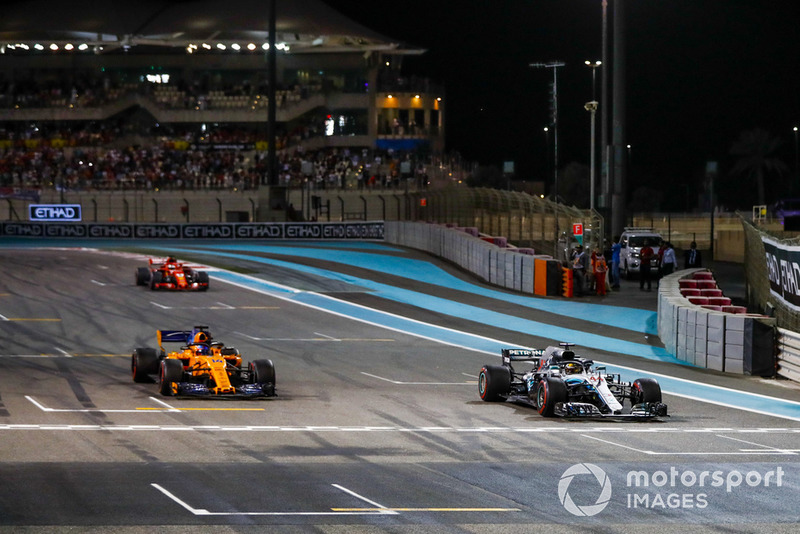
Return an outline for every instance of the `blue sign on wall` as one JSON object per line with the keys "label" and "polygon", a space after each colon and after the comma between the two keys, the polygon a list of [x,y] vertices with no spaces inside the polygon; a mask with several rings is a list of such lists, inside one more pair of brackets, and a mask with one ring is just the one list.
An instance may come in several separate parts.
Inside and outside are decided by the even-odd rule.
{"label": "blue sign on wall", "polygon": [[29,204],[29,221],[65,221],[78,222],[82,220],[81,215],[81,204]]}

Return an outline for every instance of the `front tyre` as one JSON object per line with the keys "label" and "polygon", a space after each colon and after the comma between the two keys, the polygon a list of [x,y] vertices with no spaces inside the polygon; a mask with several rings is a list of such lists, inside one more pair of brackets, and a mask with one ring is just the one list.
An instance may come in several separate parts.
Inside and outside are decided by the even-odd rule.
{"label": "front tyre", "polygon": [[633,382],[631,389],[631,401],[632,405],[644,403],[662,403],[662,395],[660,386],[656,380],[651,378],[639,378]]}
{"label": "front tyre", "polygon": [[483,401],[490,402],[495,402],[504,400],[504,396],[508,394],[510,390],[511,376],[510,371],[506,366],[490,365],[485,365],[480,372],[478,380],[478,388],[480,397]]}
{"label": "front tyre", "polygon": [[158,371],[158,363],[159,359],[155,349],[147,348],[138,348],[133,351],[131,362],[131,368],[133,381],[138,383],[151,382],[149,375],[154,374]]}
{"label": "front tyre", "polygon": [[176,359],[165,359],[161,361],[159,377],[160,377],[160,383],[159,390],[162,396],[174,396],[177,392],[177,383],[181,381],[183,377],[183,365],[181,361]]}
{"label": "front tyre", "polygon": [[266,395],[271,396],[275,394],[276,375],[274,366],[271,360],[267,359],[260,360],[254,360],[248,364],[248,369],[253,383],[261,386],[262,390]]}
{"label": "front tyre", "polygon": [[555,377],[545,377],[539,383],[536,392],[536,404],[538,408],[538,412],[545,417],[553,417],[555,405],[560,402],[566,402],[568,398],[566,385],[563,380]]}

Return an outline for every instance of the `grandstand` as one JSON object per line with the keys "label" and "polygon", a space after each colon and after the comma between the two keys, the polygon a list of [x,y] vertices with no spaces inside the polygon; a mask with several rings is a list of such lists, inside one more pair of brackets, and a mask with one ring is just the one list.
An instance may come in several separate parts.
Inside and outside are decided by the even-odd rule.
{"label": "grandstand", "polygon": [[359,148],[437,153],[444,149],[444,107],[442,89],[429,81],[402,77],[400,69],[405,56],[425,53],[423,49],[392,40],[348,19],[318,0],[299,0],[277,3],[275,42],[276,87],[268,87],[269,3],[252,0],[112,3],[95,0],[58,1],[37,0],[7,2],[0,23],[0,149],[52,147],[66,150],[88,146],[115,147],[169,143],[171,149],[206,148],[266,151],[269,94],[275,94],[277,149],[290,150],[302,144],[306,150]]}

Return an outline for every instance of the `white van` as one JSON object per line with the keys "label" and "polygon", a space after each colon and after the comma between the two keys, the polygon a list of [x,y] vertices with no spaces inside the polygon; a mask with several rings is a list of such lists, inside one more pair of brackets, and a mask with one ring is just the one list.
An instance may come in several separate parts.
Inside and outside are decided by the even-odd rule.
{"label": "white van", "polygon": [[[634,274],[638,274],[640,270],[640,251],[646,241],[656,254],[663,240],[662,236],[651,228],[647,227],[626,227],[620,238],[621,251],[620,252],[620,274],[626,278],[631,278]],[[651,269],[653,269],[653,275],[657,276],[658,260],[657,255],[651,261]]]}

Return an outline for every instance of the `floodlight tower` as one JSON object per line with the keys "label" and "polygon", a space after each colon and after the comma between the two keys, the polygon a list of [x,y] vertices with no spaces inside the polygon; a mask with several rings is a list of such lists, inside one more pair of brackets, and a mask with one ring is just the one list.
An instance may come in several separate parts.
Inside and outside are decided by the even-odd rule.
{"label": "floodlight tower", "polygon": [[565,66],[565,62],[555,61],[544,63],[531,63],[529,66],[533,68],[551,68],[553,71],[552,94],[552,98],[551,121],[553,129],[554,158],[554,198],[556,203],[559,203],[558,196],[558,107],[557,68]]}

